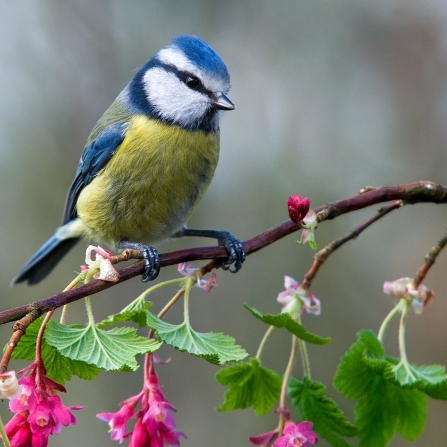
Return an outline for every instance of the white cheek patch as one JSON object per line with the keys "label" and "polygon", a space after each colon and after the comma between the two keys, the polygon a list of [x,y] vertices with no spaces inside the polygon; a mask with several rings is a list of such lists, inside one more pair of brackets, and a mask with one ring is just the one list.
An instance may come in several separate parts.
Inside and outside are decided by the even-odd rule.
{"label": "white cheek patch", "polygon": [[190,89],[181,81],[177,77],[174,73],[167,72],[161,68],[152,68],[145,73],[143,79],[144,89],[149,101],[155,108],[162,118],[175,122],[182,126],[190,127],[194,127],[205,114],[209,107],[209,100],[207,95]]}
{"label": "white cheek patch", "polygon": [[174,66],[181,71],[185,71],[190,73],[199,78],[205,87],[207,89],[212,92],[220,92],[227,93],[230,87],[229,83],[218,77],[218,78],[209,76],[190,61],[182,51],[174,47],[161,49],[157,55],[160,61],[166,64]]}

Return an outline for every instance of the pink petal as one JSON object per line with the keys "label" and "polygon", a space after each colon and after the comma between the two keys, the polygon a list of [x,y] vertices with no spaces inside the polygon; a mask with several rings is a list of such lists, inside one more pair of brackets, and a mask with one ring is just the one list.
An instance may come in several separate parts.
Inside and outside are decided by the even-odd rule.
{"label": "pink petal", "polygon": [[252,444],[266,446],[271,442],[278,433],[277,429],[270,431],[263,434],[251,437],[249,439]]}
{"label": "pink petal", "polygon": [[286,290],[293,289],[299,286],[299,283],[291,277],[286,275],[285,274],[284,281],[284,285]]}

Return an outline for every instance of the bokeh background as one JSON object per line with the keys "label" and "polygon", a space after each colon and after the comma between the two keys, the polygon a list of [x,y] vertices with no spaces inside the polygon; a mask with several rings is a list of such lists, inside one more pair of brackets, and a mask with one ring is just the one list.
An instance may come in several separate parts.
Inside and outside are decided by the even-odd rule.
{"label": "bokeh background", "polygon": [[[65,197],[90,129],[139,67],[179,32],[200,35],[219,52],[231,72],[233,86],[229,96],[238,108],[223,118],[221,157],[215,179],[188,224],[194,228],[225,228],[245,240],[287,219],[286,198],[295,193],[310,197],[313,206],[355,194],[363,185],[381,185],[426,180],[447,184],[447,3],[442,0],[341,0],[337,2],[318,0],[189,0],[73,1],[39,0],[3,4],[0,16],[0,242],[3,260],[0,275],[1,310],[47,297],[63,289],[83,261],[86,242],[75,249],[43,284],[10,288],[9,281],[28,258],[60,223]],[[381,292],[383,281],[414,275],[427,251],[446,230],[446,207],[427,204],[405,207],[384,219],[331,257],[313,284],[313,292],[323,301],[321,317],[306,316],[303,323],[318,334],[333,336],[330,345],[309,348],[314,378],[328,384],[328,391],[352,417],[353,404],[334,392],[331,381],[340,357],[354,340],[360,327],[376,330],[394,303]],[[244,301],[267,313],[280,311],[275,297],[282,289],[285,273],[300,280],[311,264],[313,251],[295,244],[296,233],[249,257],[240,274],[218,272],[219,286],[208,295],[197,290],[192,299],[192,324],[199,331],[221,331],[231,335],[253,355],[266,328],[242,308]],[[158,368],[167,398],[177,407],[178,429],[189,435],[184,446],[220,446],[248,445],[247,437],[272,429],[277,423],[274,415],[257,418],[248,410],[225,414],[213,410],[222,402],[224,389],[213,380],[217,367],[164,347],[162,357],[172,357],[171,364]],[[142,371],[135,374],[103,373],[93,382],[72,380],[64,403],[85,405],[85,410],[76,413],[80,425],[66,429],[49,441],[52,446],[113,445],[104,423],[95,419],[95,413],[118,410],[117,402],[140,391]],[[412,362],[447,364],[447,253],[443,253],[425,281],[438,298],[422,317],[410,316],[408,332],[408,354]],[[92,298],[97,320],[119,310],[146,288],[137,278]],[[445,445],[447,406],[430,399],[425,433],[412,445]],[[316,233],[319,247],[344,234],[374,212],[372,208],[322,224]],[[281,373],[286,364],[290,337],[278,331],[268,344],[262,361]],[[203,239],[168,242],[158,246],[161,252],[211,243]],[[70,308],[69,323],[83,323],[87,318],[81,301]],[[397,354],[397,324],[392,324],[385,343],[389,354]],[[160,309],[174,290],[154,295],[154,309]],[[10,324],[0,329],[2,344],[10,337]],[[176,277],[176,268],[164,269],[160,279]],[[181,309],[174,309],[167,320],[180,322]],[[7,402],[3,402],[0,412],[8,419]],[[397,436],[392,446],[409,445]],[[17,369],[25,364],[17,361],[10,366]],[[302,374],[298,363],[294,375]]]}

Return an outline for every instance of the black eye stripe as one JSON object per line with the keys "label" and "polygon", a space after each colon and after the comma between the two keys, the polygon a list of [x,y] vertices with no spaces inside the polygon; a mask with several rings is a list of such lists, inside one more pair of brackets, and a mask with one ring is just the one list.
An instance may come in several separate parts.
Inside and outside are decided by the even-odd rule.
{"label": "black eye stripe", "polygon": [[[208,96],[212,95],[212,92],[206,88],[197,76],[191,73],[186,71],[180,70],[173,65],[164,63],[158,63],[158,65],[168,72],[170,72],[176,75],[178,79],[185,83],[188,87],[195,91],[207,94]],[[188,85],[188,80],[194,80],[193,85]]]}

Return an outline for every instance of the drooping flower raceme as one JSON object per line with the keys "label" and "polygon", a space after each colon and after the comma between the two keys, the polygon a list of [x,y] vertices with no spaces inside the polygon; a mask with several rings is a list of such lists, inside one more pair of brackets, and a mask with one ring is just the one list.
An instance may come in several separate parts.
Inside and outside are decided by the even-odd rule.
{"label": "drooping flower raceme", "polygon": [[[141,393],[126,400],[120,404],[122,406],[121,410],[115,413],[101,413],[96,416],[108,423],[112,431],[111,440],[118,440],[121,444],[124,439],[130,438],[130,442],[129,447],[162,447],[169,446],[178,447],[180,444],[180,437],[186,437],[185,434],[174,429],[176,424],[172,413],[175,409],[166,399],[160,387],[153,363],[151,363],[149,368],[145,385]],[[126,434],[127,424],[131,418],[136,418],[137,420],[132,431]],[[136,406],[141,401],[141,410],[136,410]]]}
{"label": "drooping flower raceme", "polygon": [[384,293],[391,295],[399,299],[404,299],[412,304],[411,306],[416,314],[421,314],[426,308],[430,302],[434,299],[434,295],[433,291],[428,289],[426,286],[421,284],[416,288],[413,279],[406,277],[390,282],[388,281],[384,282],[383,289]]}
{"label": "drooping flower raceme", "polygon": [[[47,447],[49,435],[60,434],[62,426],[75,425],[76,419],[70,410],[78,410],[84,407],[80,406],[64,406],[57,391],[65,392],[65,388],[61,385],[46,377],[43,365],[35,362],[18,373],[24,375],[18,382],[21,390],[16,397],[10,400],[9,408],[15,415],[5,426],[6,433],[11,442],[11,447]],[[36,373],[39,368],[39,374]]]}
{"label": "drooping flower raceme", "polygon": [[302,288],[298,282],[291,277],[286,275],[284,281],[285,291],[279,293],[277,300],[280,303],[284,305],[282,312],[284,313],[288,313],[294,318],[300,314],[305,312],[316,315],[319,315],[321,310],[320,301],[313,295],[309,289]]}

